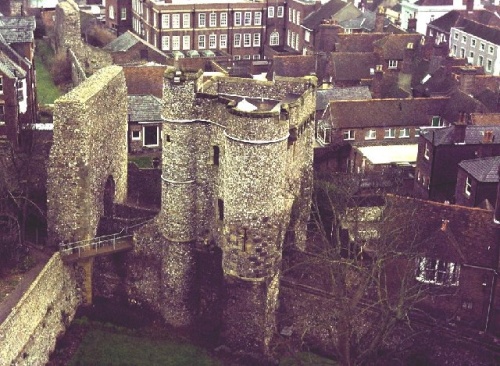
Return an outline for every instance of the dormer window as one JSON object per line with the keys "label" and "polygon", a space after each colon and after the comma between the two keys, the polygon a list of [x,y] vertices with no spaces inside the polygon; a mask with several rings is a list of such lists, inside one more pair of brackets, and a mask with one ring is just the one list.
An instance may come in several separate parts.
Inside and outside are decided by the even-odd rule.
{"label": "dormer window", "polygon": [[444,123],[440,116],[433,116],[431,122],[431,126],[434,127],[443,127],[444,125]]}
{"label": "dormer window", "polygon": [[397,69],[398,63],[398,61],[396,60],[389,60],[388,64],[388,68],[391,69]]}
{"label": "dormer window", "polygon": [[471,181],[469,177],[467,175],[465,183],[465,187],[464,192],[467,197],[470,197],[471,193]]}

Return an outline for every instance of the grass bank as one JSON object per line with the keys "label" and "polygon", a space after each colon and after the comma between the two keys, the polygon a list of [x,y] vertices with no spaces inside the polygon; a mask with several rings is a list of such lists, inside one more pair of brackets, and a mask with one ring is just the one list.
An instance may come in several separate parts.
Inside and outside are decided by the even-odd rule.
{"label": "grass bank", "polygon": [[35,60],[37,89],[37,98],[40,105],[52,104],[62,93],[55,84],[49,70],[51,64],[54,56],[50,47],[44,40],[38,40],[36,44]]}

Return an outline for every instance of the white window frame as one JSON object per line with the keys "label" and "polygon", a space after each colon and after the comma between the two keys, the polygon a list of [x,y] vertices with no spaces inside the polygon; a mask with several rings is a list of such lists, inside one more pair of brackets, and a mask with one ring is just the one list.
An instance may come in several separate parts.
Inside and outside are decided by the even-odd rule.
{"label": "white window frame", "polygon": [[212,27],[216,27],[217,25],[217,13],[213,12],[209,14],[209,26]]}
{"label": "white window frame", "polygon": [[487,59],[486,66],[486,70],[487,72],[491,72],[493,68],[493,61],[491,59]]}
{"label": "white window frame", "polygon": [[206,14],[204,13],[199,13],[198,16],[198,27],[206,27]]}
{"label": "white window frame", "polygon": [[251,33],[244,33],[243,38],[243,47],[251,47],[252,45],[251,41],[252,43]]}
{"label": "white window frame", "polygon": [[166,29],[170,28],[170,14],[162,14],[161,23],[162,28]]}
{"label": "white window frame", "polygon": [[109,18],[113,20],[115,19],[115,10],[113,5],[110,5],[108,9],[109,9]]}
{"label": "white window frame", "polygon": [[274,18],[275,14],[275,7],[273,6],[269,6],[268,9],[268,18]]}
{"label": "white window frame", "polygon": [[5,123],[6,118],[5,117],[5,106],[4,104],[0,104],[0,125],[4,125]]}
{"label": "white window frame", "polygon": [[442,116],[433,116],[431,120],[431,127],[443,127],[444,125],[444,120],[440,117]]}
{"label": "white window frame", "polygon": [[172,36],[171,42],[172,41],[171,47],[173,51],[180,50],[181,48],[180,40],[180,36]]}
{"label": "white window frame", "polygon": [[227,24],[228,20],[227,15],[229,14],[226,12],[221,12],[220,14],[220,18],[219,23],[221,27],[226,27],[228,23]]}
{"label": "white window frame", "polygon": [[384,139],[392,139],[396,137],[396,129],[394,128],[386,128],[384,131]]}
{"label": "white window frame", "polygon": [[183,50],[190,50],[191,48],[191,39],[190,35],[183,35],[182,38],[182,46]]}
{"label": "white window frame", "polygon": [[235,12],[234,15],[234,26],[241,26],[242,24],[242,13],[240,12]]}
{"label": "white window frame", "polygon": [[304,38],[305,42],[310,42],[310,31],[306,30],[305,29]]}
{"label": "white window frame", "polygon": [[344,130],[343,133],[343,140],[348,141],[356,140],[355,139],[355,130]]}
{"label": "white window frame", "polygon": [[398,60],[397,60],[392,59],[388,61],[388,68],[391,69],[397,69],[398,64]]}
{"label": "white window frame", "polygon": [[259,26],[262,24],[262,12],[258,11],[259,12],[254,12],[254,25]]}
{"label": "white window frame", "polygon": [[410,128],[400,128],[399,131],[399,138],[409,138],[410,136]]}
{"label": "white window frame", "polygon": [[164,50],[166,51],[170,50],[170,36],[166,35],[165,35],[161,37],[161,44],[162,50]]}
{"label": "white window frame", "polygon": [[234,36],[234,44],[233,42],[234,47],[239,47],[237,48],[241,47],[241,34],[239,33],[235,33]]}
{"label": "white window frame", "polygon": [[292,9],[292,23],[296,24],[296,11],[297,13],[296,9]]}
{"label": "white window frame", "polygon": [[278,6],[277,9],[277,17],[279,18],[283,18],[284,16],[284,6]]}
{"label": "white window frame", "polygon": [[204,35],[198,35],[198,49],[205,49],[206,47],[206,36]]}
{"label": "white window frame", "polygon": [[425,160],[429,160],[430,155],[430,151],[428,143],[426,141],[424,148],[424,158]]}
{"label": "white window frame", "polygon": [[209,49],[216,49],[217,47],[217,35],[215,34],[210,34],[209,37]]}
{"label": "white window frame", "polygon": [[488,54],[493,55],[494,53],[494,46],[490,45],[488,47]]}
{"label": "white window frame", "polygon": [[471,40],[471,46],[474,47],[476,46],[476,40],[477,39],[473,38]]}
{"label": "white window frame", "polygon": [[278,46],[279,44],[279,42],[280,36],[278,31],[275,31],[270,34],[270,46]]}
{"label": "white window frame", "polygon": [[[127,9],[126,7],[122,7],[120,10],[120,20],[126,20],[127,18]],[[154,19],[154,20],[156,24],[156,16]]]}
{"label": "white window frame", "polygon": [[256,33],[253,34],[253,39],[252,43],[254,47],[260,47],[261,43],[261,34],[256,32]]}
{"label": "white window frame", "polygon": [[374,129],[370,129],[365,132],[365,140],[375,140],[377,137],[377,131]]}
{"label": "white window frame", "polygon": [[[140,130],[132,130],[131,133],[131,140],[133,141],[137,141],[142,139],[142,135]],[[138,135],[139,136],[134,136],[134,133],[137,133]]]}
{"label": "white window frame", "polygon": [[3,94],[3,76],[0,76],[0,94]]}
{"label": "white window frame", "polygon": [[227,34],[220,34],[219,37],[219,47],[222,48],[220,49],[227,48]]}
{"label": "white window frame", "polygon": [[249,26],[252,25],[252,12],[250,11],[246,11],[248,12],[244,12],[244,24],[245,26]]}
{"label": "white window frame", "polygon": [[[144,147],[155,147],[159,146],[160,136],[159,126],[143,126],[142,134],[143,140],[142,142]],[[157,134],[157,140],[155,144],[146,144],[146,134],[145,132],[147,127],[156,127],[157,131],[156,136]]]}
{"label": "white window frame", "polygon": [[180,29],[181,26],[180,21],[180,14],[172,14],[172,28],[175,29]]}
{"label": "white window frame", "polygon": [[182,27],[185,28],[189,28],[191,27],[190,22],[191,24],[191,14],[189,13],[183,13],[182,16]]}
{"label": "white window frame", "polygon": [[477,66],[481,66],[480,67],[484,66],[484,56],[480,55],[479,54],[477,62]]}
{"label": "white window frame", "polygon": [[460,265],[452,262],[447,262],[433,258],[422,257],[417,259],[417,263],[416,280],[423,283],[432,284],[442,286],[459,286]]}
{"label": "white window frame", "polygon": [[480,50],[483,51],[485,50],[485,44],[486,43],[482,42],[480,44]]}

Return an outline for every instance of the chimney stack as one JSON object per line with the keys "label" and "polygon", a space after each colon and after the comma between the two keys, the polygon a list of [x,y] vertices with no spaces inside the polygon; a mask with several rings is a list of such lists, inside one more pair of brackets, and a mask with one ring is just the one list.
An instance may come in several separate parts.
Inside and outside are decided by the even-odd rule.
{"label": "chimney stack", "polygon": [[379,6],[377,9],[375,21],[375,25],[374,32],[378,33],[382,33],[384,30],[385,13],[385,9],[383,6]]}
{"label": "chimney stack", "polygon": [[407,29],[408,33],[416,33],[417,25],[417,21],[416,17],[411,17],[413,18],[408,19],[408,25]]}
{"label": "chimney stack", "polygon": [[464,144],[465,142],[466,129],[467,125],[465,119],[466,112],[460,112],[460,117],[459,121],[454,124],[453,129],[452,135],[453,137],[453,142],[456,144]]}
{"label": "chimney stack", "polygon": [[474,9],[474,1],[476,0],[466,0],[466,9],[468,12],[472,12]]}
{"label": "chimney stack", "polygon": [[371,86],[372,97],[375,99],[381,99],[382,97],[382,92],[383,76],[384,74],[382,65],[376,65],[374,72],[374,73]]}
{"label": "chimney stack", "polygon": [[474,90],[475,86],[475,82],[476,74],[477,71],[475,67],[469,67],[465,66],[460,68],[460,76],[459,87],[462,92],[466,94],[472,94]]}

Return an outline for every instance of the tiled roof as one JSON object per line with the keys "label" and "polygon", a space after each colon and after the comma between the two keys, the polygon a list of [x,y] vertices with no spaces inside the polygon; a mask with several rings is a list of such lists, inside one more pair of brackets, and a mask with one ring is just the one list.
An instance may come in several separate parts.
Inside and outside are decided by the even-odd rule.
{"label": "tiled roof", "polygon": [[[376,13],[368,10],[363,11],[358,17],[338,22],[341,27],[348,29],[361,29],[367,31],[372,31],[375,27]],[[384,18],[384,29],[390,22],[388,18]]]}
{"label": "tiled roof", "polygon": [[355,86],[353,87],[345,87],[341,88],[337,87],[334,87],[330,89],[318,89],[316,97],[316,110],[325,110],[330,101],[337,100],[364,100],[371,99],[371,94],[369,88],[366,86]]}
{"label": "tiled roof", "polygon": [[391,59],[396,60],[402,60],[406,49],[408,44],[413,43],[415,50],[423,35],[417,34],[390,34],[385,37],[375,42],[374,41],[374,45],[381,50],[380,55],[383,59],[387,60]]}
{"label": "tiled roof", "polygon": [[470,34],[483,39],[496,45],[500,45],[500,28],[484,25],[472,20],[463,19],[457,27],[462,29],[466,33]]}
{"label": "tiled roof", "polygon": [[374,50],[373,44],[374,42],[383,38],[388,35],[385,33],[355,33],[351,34],[338,34],[338,43],[336,46],[336,52],[373,52]]}
{"label": "tiled roof", "polygon": [[500,113],[472,113],[471,116],[471,120],[473,125],[480,125],[485,126],[496,125],[500,125]]}
{"label": "tiled roof", "polygon": [[[447,127],[426,130],[421,132],[421,135],[435,146],[444,145],[452,145],[456,143],[454,132],[456,126],[452,125]],[[484,133],[486,131],[492,131],[494,136],[500,136],[500,126],[481,126],[467,125],[465,133],[465,144],[482,144]],[[496,138],[492,144],[500,144],[500,138]]]}
{"label": "tiled roof", "polygon": [[128,95],[128,106],[129,122],[157,122],[163,121],[162,113],[163,111],[163,105],[162,100],[152,95]]}
{"label": "tiled roof", "polygon": [[125,52],[133,46],[138,43],[143,42],[141,38],[129,31],[127,31],[106,45],[103,49],[112,52]]}
{"label": "tiled roof", "polygon": [[301,56],[301,55],[288,55],[284,56],[275,56],[273,59],[273,70],[275,74],[280,76],[299,77],[309,75],[312,73],[316,72],[316,59],[314,55]]}
{"label": "tiled roof", "polygon": [[[341,0],[331,0],[324,4],[317,10],[308,15],[303,21],[303,26],[311,30],[315,30],[320,25],[323,20],[328,19],[333,19],[336,14],[340,12],[343,8],[351,7],[357,10],[351,3],[345,2]],[[344,18],[340,20],[345,20]],[[356,17],[357,15],[352,16]]]}
{"label": "tiled roof", "polygon": [[499,181],[498,171],[500,164],[500,156],[492,156],[494,157],[489,157],[467,160],[465,160],[459,163],[459,166],[463,169],[478,181],[486,183],[498,183]]}
{"label": "tiled roof", "polygon": [[448,101],[448,97],[440,97],[436,98],[418,98],[396,99],[381,99],[346,101],[331,101],[328,107],[328,118],[334,128],[362,128],[396,126],[428,126],[431,124],[432,116],[440,115]]}
{"label": "tiled roof", "polygon": [[374,69],[377,63],[377,57],[374,53],[362,52],[355,53],[343,52],[333,52],[331,55],[331,68],[332,66],[331,74],[335,80],[354,80],[369,79],[373,76],[370,75],[370,69]]}
{"label": "tiled roof", "polygon": [[8,44],[19,43],[32,42],[34,38],[34,34],[33,33],[36,27],[35,17],[30,16],[28,17],[0,17],[0,33]]}
{"label": "tiled roof", "polygon": [[[427,256],[445,260],[453,261],[459,264],[468,264],[487,267],[496,269],[497,257],[491,253],[496,251],[498,244],[495,240],[495,227],[491,224],[493,217],[492,212],[483,209],[466,207],[404,197],[388,196],[389,201],[398,207],[406,207],[413,213],[411,220],[423,229],[421,234],[424,238],[424,250]],[[443,219],[448,221],[444,233],[449,235],[441,236],[436,234],[443,224]],[[437,241],[429,240],[434,237]]]}

